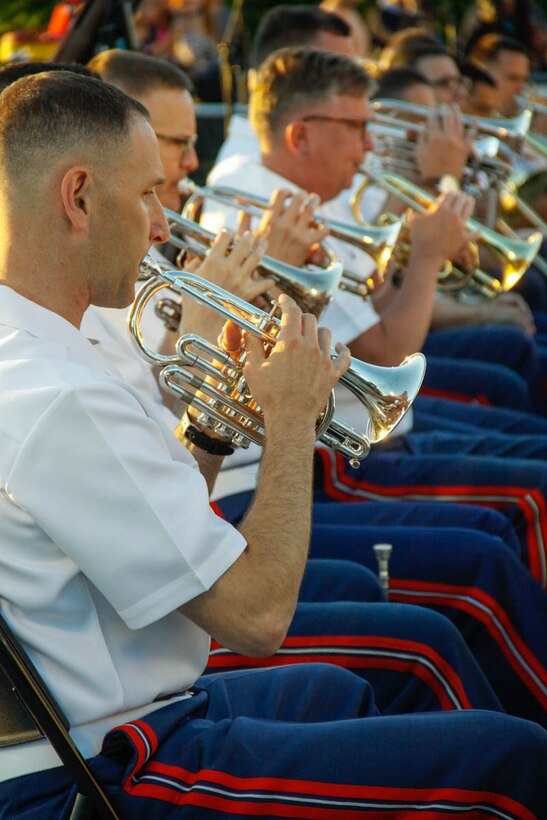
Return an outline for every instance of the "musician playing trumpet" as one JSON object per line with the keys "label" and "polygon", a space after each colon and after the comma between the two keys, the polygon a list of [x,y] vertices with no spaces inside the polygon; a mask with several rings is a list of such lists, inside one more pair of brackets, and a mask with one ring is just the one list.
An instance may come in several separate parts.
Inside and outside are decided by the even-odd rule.
{"label": "musician playing trumpet", "polygon": [[[466,812],[479,801],[490,810],[510,799],[519,812],[540,812],[540,784],[529,775],[545,765],[545,732],[531,723],[485,712],[389,719],[379,717],[369,687],[348,672],[328,666],[253,672],[195,682],[206,660],[209,632],[239,651],[268,655],[282,639],[293,610],[308,547],[315,420],[331,389],[350,361],[345,348],[332,360],[329,335],[285,298],[279,340],[267,362],[259,345],[251,345],[247,375],[270,429],[255,503],[239,533],[211,512],[205,482],[149,402],[120,378],[78,327],[89,304],[122,308],[132,300],[139,264],[150,243],[167,240],[167,225],[155,190],[164,180],[155,137],[141,105],[92,78],[59,73],[22,79],[0,95],[0,267],[2,286],[0,334],[2,531],[1,603],[6,616],[71,720],[74,736],[121,818],[171,817],[174,803],[181,815],[198,816],[207,805],[220,817],[239,812],[242,797],[259,814],[265,803],[300,813],[303,782],[307,806],[323,808],[329,801],[338,813],[393,801],[438,807],[440,798]],[[4,813],[25,812],[30,792],[44,816],[57,816],[72,786],[45,747],[37,755],[3,755],[1,800]],[[473,767],[453,766],[471,744],[476,755]],[[435,747],[435,758],[430,764],[417,751]],[[157,767],[170,777],[157,786]],[[101,750],[102,735],[117,726]],[[382,732],[391,738],[379,753]]]}
{"label": "musician playing trumpet", "polygon": [[[414,652],[425,642],[428,653],[432,641],[436,653],[452,662],[455,648],[453,632],[445,634],[448,625],[441,626],[433,613],[407,606],[389,608],[360,604],[354,607],[350,637],[348,624],[337,602],[350,597],[352,601],[377,601],[379,590],[363,566],[338,560],[312,561],[308,563],[302,598],[290,627],[288,641],[301,641],[309,653],[327,630],[333,636],[341,629],[349,642],[346,650],[337,652],[337,660],[341,665],[358,670],[364,650],[368,658],[374,657],[376,691],[384,693],[402,687],[400,677],[395,681],[391,661],[390,637],[395,630]],[[177,68],[145,55],[111,50],[96,57],[92,64],[122,89],[130,84],[134,94],[151,108],[151,124],[158,128],[158,115],[171,122],[171,133],[187,133],[191,114],[186,107],[191,104]],[[268,240],[268,252],[275,255],[282,251],[286,258],[295,261],[308,255],[311,247],[326,234],[326,227],[319,225],[309,227],[318,206],[317,197],[301,193],[290,198],[278,191],[272,198],[271,206],[259,228],[259,233]],[[248,299],[273,285],[268,279],[252,280],[250,274],[264,248],[248,233],[232,245],[231,237],[224,231],[219,234],[204,262],[185,260],[185,267]],[[103,342],[102,349],[130,381],[138,386],[158,404],[158,390],[140,372],[145,366],[140,360],[135,363],[121,348],[122,340],[113,338],[99,322],[112,321],[112,312],[88,311],[84,320],[85,329]],[[244,500],[242,490],[255,487],[261,450],[256,447],[228,458],[216,482],[213,497],[223,506],[232,499]],[[220,329],[217,314],[186,298],[180,332],[194,331],[215,343]],[[235,657],[224,647],[216,649],[209,661],[211,670],[237,665],[253,665],[257,662],[251,657]],[[144,335],[159,342],[161,323],[152,315]],[[409,706],[414,700],[413,690],[422,691],[422,684],[416,685],[413,675],[406,672],[409,693],[403,699]],[[213,461],[218,466],[219,459],[194,446],[192,451],[201,465]],[[299,656],[286,654],[282,648],[270,664],[285,664]],[[183,444],[189,445],[186,419],[176,432]],[[473,675],[471,669],[459,671],[470,691]],[[173,103],[171,118],[161,105],[170,97]],[[225,345],[238,347],[238,338],[223,336]],[[174,352],[172,339],[165,339],[164,352]],[[159,140],[160,156],[171,147]],[[437,533],[436,541],[448,541],[447,533]],[[157,190],[160,197],[170,190],[166,184]],[[475,694],[473,702],[478,705],[486,703]],[[453,568],[446,566],[445,577],[451,577]],[[171,415],[170,423],[174,428],[178,421]],[[195,427],[197,413],[190,410]],[[423,539],[415,548],[427,547]],[[208,484],[212,484],[212,475],[207,471]],[[364,649],[363,640],[372,644]],[[236,519],[225,510],[230,521]],[[458,566],[462,564],[462,546]],[[371,568],[375,567],[371,550]],[[431,703],[437,702],[431,691]],[[407,561],[407,567],[417,562]],[[403,560],[408,553],[402,550]]]}

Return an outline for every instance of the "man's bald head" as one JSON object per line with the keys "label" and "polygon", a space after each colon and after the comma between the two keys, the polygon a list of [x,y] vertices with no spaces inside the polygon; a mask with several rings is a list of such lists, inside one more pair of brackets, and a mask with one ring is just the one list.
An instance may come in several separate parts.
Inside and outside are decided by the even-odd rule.
{"label": "man's bald head", "polygon": [[20,79],[0,93],[0,185],[8,188],[10,201],[40,188],[40,181],[64,163],[68,165],[87,162],[94,157],[101,158],[103,167],[107,167],[122,154],[134,117],[147,117],[147,111],[143,106],[120,91],[97,79],[65,71],[42,73]]}

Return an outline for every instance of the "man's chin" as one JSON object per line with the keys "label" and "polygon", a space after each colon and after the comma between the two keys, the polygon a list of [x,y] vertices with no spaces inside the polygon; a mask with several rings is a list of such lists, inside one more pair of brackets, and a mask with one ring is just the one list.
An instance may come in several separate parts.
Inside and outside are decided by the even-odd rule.
{"label": "man's chin", "polygon": [[103,308],[122,309],[128,308],[133,302],[135,298],[135,286],[137,282],[137,277],[135,277],[135,284],[131,290],[125,291],[99,298],[92,302],[94,306]]}

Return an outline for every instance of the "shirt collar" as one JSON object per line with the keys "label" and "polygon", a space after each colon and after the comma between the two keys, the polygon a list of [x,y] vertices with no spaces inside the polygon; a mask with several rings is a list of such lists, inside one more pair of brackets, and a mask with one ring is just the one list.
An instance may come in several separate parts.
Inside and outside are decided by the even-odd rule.
{"label": "shirt collar", "polygon": [[255,134],[247,117],[245,117],[239,114],[234,114],[230,120],[229,129],[229,136],[232,137],[251,139],[256,140]]}
{"label": "shirt collar", "polygon": [[102,359],[95,351],[95,347],[99,347],[99,341],[94,338],[88,338],[79,330],[69,322],[59,315],[39,304],[32,301],[5,285],[0,285],[0,325],[17,328],[39,339],[43,338],[58,343],[81,358],[85,359],[96,368],[98,364],[103,371],[107,369]]}

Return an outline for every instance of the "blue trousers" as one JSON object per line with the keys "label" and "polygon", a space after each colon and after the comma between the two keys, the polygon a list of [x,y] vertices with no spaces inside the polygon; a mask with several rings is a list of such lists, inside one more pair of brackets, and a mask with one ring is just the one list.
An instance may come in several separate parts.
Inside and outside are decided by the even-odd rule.
{"label": "blue trousers", "polygon": [[522,376],[503,364],[451,358],[449,353],[442,355],[434,355],[427,351],[427,367],[421,394],[434,397],[452,399],[462,402],[478,402],[488,406],[498,406],[520,411],[535,412],[539,409],[532,399],[530,387]]}
{"label": "blue trousers", "polygon": [[[489,325],[430,331],[422,349],[430,363],[431,371],[426,377],[426,385],[430,384],[439,390],[454,391],[468,397],[484,397],[493,404],[538,412],[544,411],[543,386],[544,366],[535,338],[518,328],[505,325]],[[467,380],[459,372],[458,366],[468,365]],[[519,378],[511,382],[507,377],[507,372]],[[439,363],[435,357],[442,357]]]}
{"label": "blue trousers", "polygon": [[486,430],[491,433],[528,436],[532,435],[543,436],[547,435],[547,419],[531,413],[519,412],[505,408],[492,407],[419,395],[414,402],[414,432],[428,431],[461,433],[466,435],[470,432],[480,432]]}
{"label": "blue trousers", "polygon": [[308,559],[299,594],[300,602],[313,603],[328,601],[360,601],[384,603],[386,599],[386,595],[375,572],[357,561],[329,559]]}
{"label": "blue trousers", "polygon": [[309,560],[297,607],[288,635],[279,651],[267,658],[244,657],[228,650],[213,641],[208,666],[208,672],[227,671],[239,668],[267,667],[320,660],[345,667],[362,676],[372,684],[383,714],[399,714],[440,709],[482,708],[501,711],[500,703],[456,628],[443,616],[421,607],[381,602],[367,603],[368,577],[362,587],[359,581],[371,571],[353,561]]}
{"label": "blue trousers", "polygon": [[[543,774],[547,766],[547,733],[536,724],[494,712],[470,711],[381,717],[370,684],[347,671],[330,665],[302,665],[200,678],[193,698],[167,705],[142,719],[119,727],[107,735],[102,752],[90,764],[122,819],[151,820],[158,818],[284,817],[295,818],[381,817],[438,816],[493,816],[504,819],[541,817],[544,804]],[[0,819],[5,820],[65,818],[69,780],[61,769],[10,780],[0,790]]]}
{"label": "blue trousers", "polygon": [[[512,442],[501,439],[493,457],[485,455],[480,446],[480,439],[473,436],[460,436],[459,451],[444,450],[442,438],[431,437],[426,454],[410,454],[400,449],[392,450],[380,447],[373,448],[368,458],[354,471],[342,457],[325,448],[317,449],[322,464],[318,480],[318,500],[406,500],[463,502],[486,505],[502,511],[510,518],[525,548],[527,564],[532,574],[543,586],[547,586],[547,508],[545,498],[547,491],[547,467],[543,462],[507,457]],[[496,444],[494,437],[487,437],[491,446]]]}
{"label": "blue trousers", "polygon": [[[371,546],[380,542],[392,543],[390,600],[417,604],[434,609],[448,617],[460,631],[504,707],[509,712],[544,722],[547,705],[547,648],[544,636],[544,625],[547,620],[547,598],[519,558],[521,547],[507,520],[494,511],[462,505],[429,504],[325,503],[316,502],[314,506],[311,548],[313,558],[334,558],[358,562],[376,572],[376,560]],[[237,525],[251,500],[251,493],[243,493],[217,501],[221,514]],[[466,528],[466,523],[476,525],[477,530]],[[480,527],[497,534],[487,535]]]}

